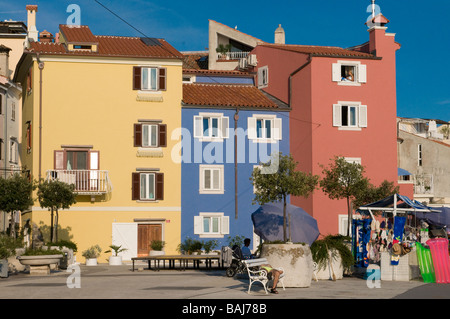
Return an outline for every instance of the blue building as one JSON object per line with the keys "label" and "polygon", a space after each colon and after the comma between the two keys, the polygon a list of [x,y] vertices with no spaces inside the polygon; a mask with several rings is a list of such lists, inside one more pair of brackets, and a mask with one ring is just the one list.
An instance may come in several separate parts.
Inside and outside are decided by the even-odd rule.
{"label": "blue building", "polygon": [[233,71],[227,72],[202,71],[197,78],[200,82],[184,83],[183,88],[182,117],[182,170],[181,201],[182,205],[181,238],[182,242],[187,237],[207,241],[213,239],[219,240],[220,246],[226,245],[229,237],[244,236],[252,239],[254,249],[258,244],[258,238],[254,235],[251,215],[260,205],[251,203],[254,198],[253,186],[250,179],[253,169],[262,162],[267,162],[273,152],[289,153],[289,106],[257,88],[253,83],[253,77],[247,73],[247,78],[241,73]]}

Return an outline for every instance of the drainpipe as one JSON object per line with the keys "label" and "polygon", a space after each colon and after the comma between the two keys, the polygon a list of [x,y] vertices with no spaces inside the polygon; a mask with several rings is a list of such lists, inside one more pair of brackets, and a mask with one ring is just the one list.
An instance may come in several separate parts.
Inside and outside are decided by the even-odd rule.
{"label": "drainpipe", "polygon": [[234,139],[234,156],[235,176],[235,219],[238,219],[238,176],[237,157],[237,125],[239,117],[239,108],[237,108],[234,117],[235,130]]}
{"label": "drainpipe", "polygon": [[41,62],[39,53],[37,53],[37,58],[39,70],[39,77],[40,75],[39,82],[39,183],[41,183],[41,179],[42,175],[41,173],[42,159],[42,71],[44,68],[44,62]]}

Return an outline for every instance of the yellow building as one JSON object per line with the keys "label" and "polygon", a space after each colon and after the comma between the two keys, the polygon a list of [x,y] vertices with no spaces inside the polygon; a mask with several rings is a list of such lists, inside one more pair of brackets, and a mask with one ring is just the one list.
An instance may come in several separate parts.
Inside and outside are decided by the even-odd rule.
{"label": "yellow building", "polygon": [[[163,39],[93,35],[88,26],[72,26],[60,25],[59,33],[55,37],[55,42],[31,42],[29,48],[25,50],[16,68],[15,80],[21,83],[23,89],[22,128],[27,134],[21,144],[22,164],[30,171],[34,179],[58,179],[75,185],[77,193],[77,204],[59,213],[59,239],[70,239],[78,245],[77,261],[83,262],[82,251],[97,243],[105,251],[111,243],[129,249],[121,254],[125,260],[141,255],[148,255],[149,243],[153,238],[166,241],[165,254],[174,254],[180,241],[181,213],[181,163],[172,160],[172,149],[179,141],[171,139],[172,131],[181,127],[182,72],[182,55]],[[23,214],[22,221],[28,219],[45,230],[50,224],[50,212],[46,209],[41,209],[37,200],[29,213]],[[105,261],[110,254],[102,254],[98,261]]]}

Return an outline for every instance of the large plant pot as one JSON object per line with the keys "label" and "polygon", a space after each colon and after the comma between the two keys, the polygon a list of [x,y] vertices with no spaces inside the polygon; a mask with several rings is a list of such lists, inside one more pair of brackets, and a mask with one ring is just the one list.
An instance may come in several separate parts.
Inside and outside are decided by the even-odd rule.
{"label": "large plant pot", "polygon": [[59,263],[64,256],[57,254],[55,255],[46,255],[26,256],[22,256],[16,257],[22,265],[29,266],[30,270],[30,275],[50,275],[50,266],[55,265]]}
{"label": "large plant pot", "polygon": [[117,266],[122,265],[122,256],[111,256],[109,259],[109,265],[112,266]]}
{"label": "large plant pot", "polygon": [[[334,250],[334,254],[331,250],[328,251],[330,263],[329,261],[324,265],[318,265],[318,268],[316,272],[316,276],[318,280],[331,280],[335,279],[338,280],[343,279],[344,269],[342,263],[342,259],[338,251]],[[333,276],[334,273],[334,278]]]}
{"label": "large plant pot", "polygon": [[86,261],[86,266],[97,266],[98,262],[97,264],[97,258],[87,258]]}
{"label": "large plant pot", "polygon": [[8,277],[8,273],[9,267],[8,260],[6,259],[0,259],[0,278],[6,278]]}
{"label": "large plant pot", "polygon": [[149,253],[150,256],[161,256],[165,255],[165,251],[161,251],[151,250]]}
{"label": "large plant pot", "polygon": [[283,267],[285,273],[284,282],[285,287],[301,287],[303,288],[310,287],[314,268],[311,251],[309,245],[295,244],[264,244],[262,248],[261,255],[262,258],[266,258],[273,268]]}

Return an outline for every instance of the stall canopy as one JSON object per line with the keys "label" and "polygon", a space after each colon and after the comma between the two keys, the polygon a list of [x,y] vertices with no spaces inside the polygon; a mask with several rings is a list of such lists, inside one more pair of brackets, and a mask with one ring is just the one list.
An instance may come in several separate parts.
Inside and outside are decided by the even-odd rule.
{"label": "stall canopy", "polygon": [[418,212],[415,216],[419,219],[424,219],[434,224],[439,225],[443,225],[447,227],[447,229],[450,229],[450,208],[448,207],[435,207],[437,208],[433,208],[433,212],[432,213],[428,213]]}
{"label": "stall canopy", "polygon": [[[268,203],[259,207],[251,216],[254,226],[254,232],[264,240],[270,241],[283,240],[283,203]],[[293,205],[287,204],[286,210],[287,220],[287,232],[288,238],[290,233],[291,242],[299,242],[306,243],[310,245],[319,237],[319,231],[317,221],[305,211],[301,208]]]}
{"label": "stall canopy", "polygon": [[412,200],[406,196],[395,194],[390,196],[376,202],[359,207],[357,211],[362,212],[381,211],[388,212],[392,212],[394,216],[398,213],[409,213],[416,212],[428,213],[435,212],[439,213],[440,211],[436,210],[435,208],[431,208],[422,204],[415,200]]}

